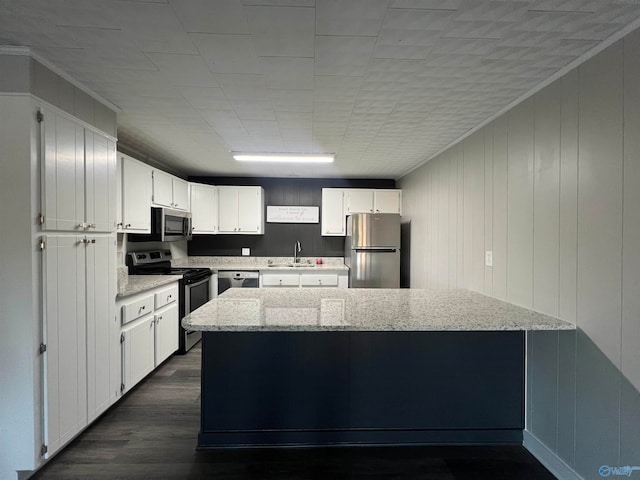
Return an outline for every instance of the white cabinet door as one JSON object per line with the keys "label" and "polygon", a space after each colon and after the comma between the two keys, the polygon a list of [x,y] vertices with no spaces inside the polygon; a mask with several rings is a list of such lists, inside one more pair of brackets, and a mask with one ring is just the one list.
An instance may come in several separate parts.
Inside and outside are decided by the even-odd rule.
{"label": "white cabinet door", "polygon": [[261,234],[264,230],[263,193],[262,187],[238,187],[238,232],[245,233]]}
{"label": "white cabinet door", "polygon": [[150,212],[151,199],[152,177],[152,169],[145,164],[123,154],[119,154],[122,164],[122,230],[126,232],[139,233],[150,233],[151,210]]}
{"label": "white cabinet door", "polygon": [[401,190],[393,190],[391,189],[387,190],[382,189],[374,191],[374,209],[375,213],[401,213]]}
{"label": "white cabinet door", "polygon": [[218,233],[236,233],[238,226],[238,191],[236,187],[224,186],[218,186]]}
{"label": "white cabinet door", "polygon": [[352,213],[369,213],[373,212],[373,190],[363,189],[349,189],[345,191],[345,214],[348,215]]}
{"label": "white cabinet door", "polygon": [[188,182],[174,176],[173,181],[173,208],[188,211],[189,209],[189,193]]}
{"label": "white cabinet door", "polygon": [[45,442],[48,446],[47,457],[51,455],[87,425],[87,373],[85,281],[85,247],[80,236],[64,236],[48,235],[43,237],[46,247],[43,253],[43,340],[47,347],[43,357],[45,381]]}
{"label": "white cabinet door", "polygon": [[300,287],[300,274],[278,273],[274,274],[265,274],[261,275],[261,287]]}
{"label": "white cabinet door", "polygon": [[173,176],[160,170],[153,170],[152,175],[152,183],[153,187],[152,200],[153,204],[166,207],[173,207]]}
{"label": "white cabinet door", "polygon": [[118,393],[120,378],[119,332],[120,328],[115,311],[116,281],[115,242],[114,236],[102,236],[88,237],[91,243],[87,243],[85,248],[86,252],[87,330],[87,366],[88,392],[87,396],[88,412],[88,422],[92,421],[109,407],[115,400]]}
{"label": "white cabinet door", "polygon": [[178,349],[179,333],[179,319],[178,306],[175,302],[169,306],[161,309],[155,313],[155,365],[156,367],[169,357]]}
{"label": "white cabinet door", "polygon": [[344,208],[344,192],[342,189],[322,188],[322,195],[321,230],[321,235],[328,236],[344,236],[346,233],[346,226]]}
{"label": "white cabinet door", "polygon": [[87,232],[109,232],[115,230],[115,208],[116,178],[115,144],[104,136],[87,129],[85,129],[85,219]]}
{"label": "white cabinet door", "polygon": [[150,314],[142,319],[122,329],[123,340],[122,347],[122,363],[124,391],[128,391],[153,370],[155,365],[154,353],[154,316]]}
{"label": "white cabinet door", "polygon": [[213,234],[217,233],[218,216],[218,195],[216,186],[192,183],[190,184],[191,198],[192,230],[192,234]]}
{"label": "white cabinet door", "polygon": [[43,130],[43,147],[44,157],[43,161],[42,202],[42,211],[45,221],[43,225],[43,230],[76,231],[84,231],[83,227],[85,215],[84,206],[84,128],[66,117],[47,110],[40,125]]}

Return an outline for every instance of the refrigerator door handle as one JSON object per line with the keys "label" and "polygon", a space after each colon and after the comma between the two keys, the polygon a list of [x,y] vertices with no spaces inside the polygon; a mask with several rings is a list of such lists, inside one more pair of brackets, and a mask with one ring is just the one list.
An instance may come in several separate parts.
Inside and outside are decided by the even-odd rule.
{"label": "refrigerator door handle", "polygon": [[398,249],[394,248],[384,247],[353,247],[352,250],[358,252],[371,252],[373,251],[377,253],[395,253]]}

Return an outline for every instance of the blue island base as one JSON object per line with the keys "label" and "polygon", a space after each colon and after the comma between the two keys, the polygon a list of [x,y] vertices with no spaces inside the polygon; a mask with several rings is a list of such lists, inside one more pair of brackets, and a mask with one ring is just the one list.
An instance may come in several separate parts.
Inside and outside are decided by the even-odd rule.
{"label": "blue island base", "polygon": [[524,424],[524,331],[336,332],[203,332],[201,418],[198,448],[277,446],[446,444],[521,444]]}

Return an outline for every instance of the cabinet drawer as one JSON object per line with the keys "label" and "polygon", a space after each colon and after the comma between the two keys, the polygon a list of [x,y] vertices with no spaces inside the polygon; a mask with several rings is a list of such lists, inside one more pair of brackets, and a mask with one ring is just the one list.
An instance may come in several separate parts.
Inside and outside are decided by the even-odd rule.
{"label": "cabinet drawer", "polygon": [[178,287],[177,285],[170,288],[161,291],[155,294],[155,309],[157,309],[176,301],[177,301],[178,297]]}
{"label": "cabinet drawer", "polygon": [[338,283],[338,274],[303,274],[300,279],[301,281],[301,286],[306,287],[328,286],[337,287]]}
{"label": "cabinet drawer", "polygon": [[262,276],[262,287],[275,287],[279,286],[298,287],[299,285],[299,274],[266,274]]}
{"label": "cabinet drawer", "polygon": [[154,306],[154,298],[153,294],[148,296],[122,305],[122,324],[126,324],[145,315],[153,312]]}

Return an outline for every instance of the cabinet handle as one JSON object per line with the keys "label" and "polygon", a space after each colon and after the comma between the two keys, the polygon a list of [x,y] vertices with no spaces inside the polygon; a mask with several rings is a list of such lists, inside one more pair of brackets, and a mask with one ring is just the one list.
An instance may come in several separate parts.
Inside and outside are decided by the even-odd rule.
{"label": "cabinet handle", "polygon": [[161,321],[163,317],[162,316],[158,316],[157,319],[158,324],[160,321],[160,319]]}
{"label": "cabinet handle", "polygon": [[241,229],[242,228],[238,227],[238,231],[241,231]]}
{"label": "cabinet handle", "polygon": [[168,295],[167,298],[167,300],[170,300],[172,297],[172,295]]}
{"label": "cabinet handle", "polygon": [[91,243],[94,244],[96,243],[96,240],[95,239],[91,239]]}
{"label": "cabinet handle", "polygon": [[94,223],[91,224],[90,225],[89,223],[88,228],[92,228],[94,229],[96,228],[96,224]]}
{"label": "cabinet handle", "polygon": [[126,224],[124,228],[130,228],[131,226],[131,224]]}
{"label": "cabinet handle", "polygon": [[116,227],[123,227],[123,223],[121,222],[120,222],[116,224]]}

